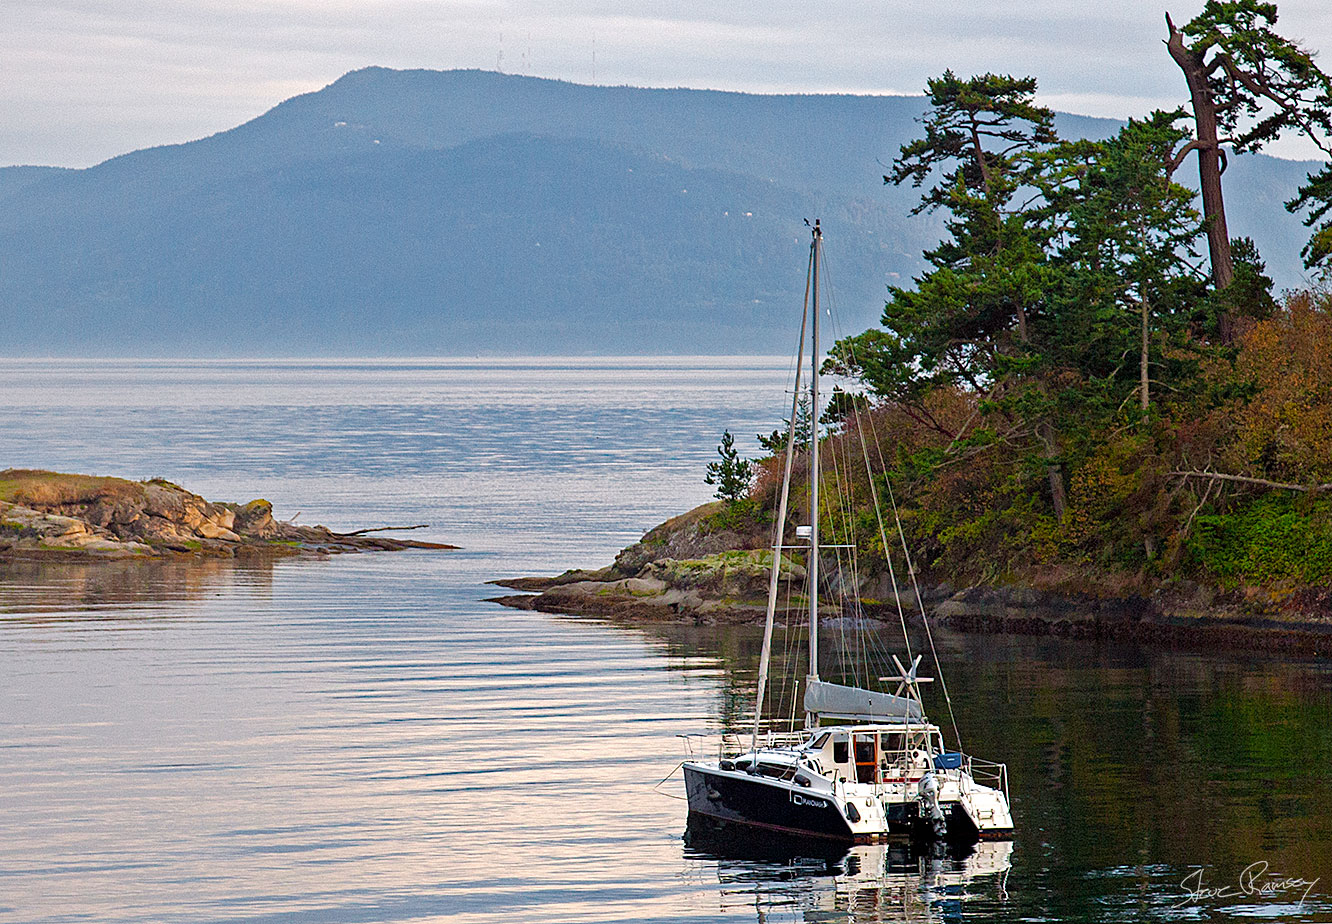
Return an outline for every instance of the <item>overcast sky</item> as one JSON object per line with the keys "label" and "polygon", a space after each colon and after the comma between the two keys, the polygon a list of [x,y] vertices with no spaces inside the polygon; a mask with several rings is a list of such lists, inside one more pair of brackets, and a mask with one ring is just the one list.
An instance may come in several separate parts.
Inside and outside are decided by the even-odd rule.
{"label": "overcast sky", "polygon": [[[1180,23],[1199,11],[1203,0],[1111,0],[939,0],[911,3],[894,0],[665,0],[631,3],[585,0],[0,0],[0,163],[86,166],[136,148],[195,139],[252,119],[287,97],[323,87],[351,69],[374,64],[399,68],[487,68],[588,83],[713,88],[766,92],[918,93],[928,78],[949,67],[963,75],[987,70],[1038,76],[1043,102],[1061,110],[1121,118],[1186,101],[1182,80],[1162,45],[1166,7]],[[1284,0],[1278,30],[1332,57],[1332,1]],[[1302,154],[1303,149],[1287,146],[1273,153]]]}

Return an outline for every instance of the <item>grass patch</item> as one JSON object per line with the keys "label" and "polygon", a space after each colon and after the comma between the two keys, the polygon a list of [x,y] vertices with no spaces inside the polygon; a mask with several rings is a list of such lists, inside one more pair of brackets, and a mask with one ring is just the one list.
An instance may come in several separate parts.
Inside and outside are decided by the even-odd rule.
{"label": "grass patch", "polygon": [[130,498],[140,496],[143,490],[140,484],[119,478],[60,473],[36,470],[8,469],[0,473],[0,500],[16,503],[40,509],[66,505],[92,503],[104,499]]}
{"label": "grass patch", "polygon": [[744,499],[734,502],[723,502],[719,509],[702,517],[699,522],[700,528],[705,534],[714,532],[729,531],[748,533],[773,523],[773,513],[763,508],[759,502],[751,499]]}

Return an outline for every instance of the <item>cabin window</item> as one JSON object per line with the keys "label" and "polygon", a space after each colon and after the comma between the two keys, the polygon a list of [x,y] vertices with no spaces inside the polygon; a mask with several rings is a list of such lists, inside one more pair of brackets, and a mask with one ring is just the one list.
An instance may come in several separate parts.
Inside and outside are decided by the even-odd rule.
{"label": "cabin window", "polygon": [[822,750],[830,736],[831,732],[823,732],[811,743],[806,748],[810,750]]}
{"label": "cabin window", "polygon": [[900,752],[905,750],[905,735],[901,732],[886,732],[881,734],[880,739],[881,750],[885,752]]}
{"label": "cabin window", "polygon": [[844,739],[836,739],[833,744],[833,762],[839,764],[846,764],[849,760],[849,753],[848,742]]}

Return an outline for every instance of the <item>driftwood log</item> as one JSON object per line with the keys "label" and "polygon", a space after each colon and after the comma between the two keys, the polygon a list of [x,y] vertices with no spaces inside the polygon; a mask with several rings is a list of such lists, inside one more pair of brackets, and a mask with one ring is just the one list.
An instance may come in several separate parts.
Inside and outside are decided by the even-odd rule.
{"label": "driftwood log", "polygon": [[411,526],[389,526],[370,528],[366,528],[339,534],[345,536],[357,536],[364,535],[369,533],[387,531],[407,531],[425,528],[429,528],[429,524],[420,524]]}

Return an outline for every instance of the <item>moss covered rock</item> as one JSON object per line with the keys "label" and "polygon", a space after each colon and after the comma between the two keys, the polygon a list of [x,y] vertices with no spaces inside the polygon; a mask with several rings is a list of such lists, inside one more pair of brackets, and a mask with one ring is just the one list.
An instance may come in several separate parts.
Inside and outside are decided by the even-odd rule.
{"label": "moss covered rock", "polygon": [[[684,559],[663,559],[652,562],[642,570],[642,577],[654,579],[672,587],[692,589],[726,597],[753,598],[767,595],[772,562],[772,552],[764,549],[724,551],[698,558]],[[803,581],[806,574],[804,567],[783,556],[779,571],[779,580],[790,583]]]}

